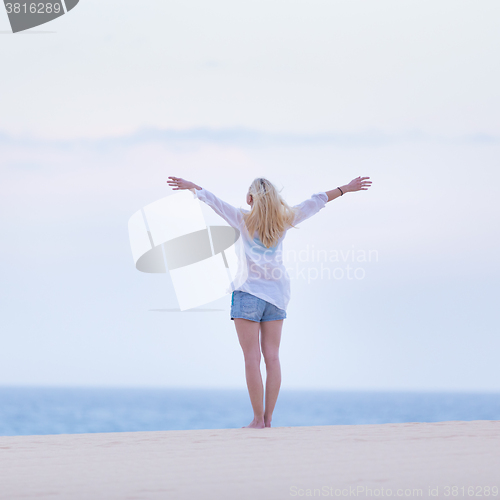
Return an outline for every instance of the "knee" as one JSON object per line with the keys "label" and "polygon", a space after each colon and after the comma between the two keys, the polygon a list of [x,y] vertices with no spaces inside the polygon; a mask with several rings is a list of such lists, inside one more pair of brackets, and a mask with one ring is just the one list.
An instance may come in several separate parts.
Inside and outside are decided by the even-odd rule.
{"label": "knee", "polygon": [[274,365],[279,364],[279,354],[278,352],[274,352],[272,353],[264,353],[264,358],[266,366],[270,366]]}
{"label": "knee", "polygon": [[248,367],[254,367],[256,366],[260,368],[261,358],[260,353],[258,354],[245,355],[245,365]]}

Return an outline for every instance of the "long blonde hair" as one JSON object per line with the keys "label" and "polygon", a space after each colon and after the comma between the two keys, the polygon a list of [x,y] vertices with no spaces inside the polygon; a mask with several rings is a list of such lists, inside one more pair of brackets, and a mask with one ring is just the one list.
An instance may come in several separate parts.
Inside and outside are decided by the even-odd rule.
{"label": "long blonde hair", "polygon": [[253,201],[252,210],[242,215],[251,238],[256,230],[260,240],[266,248],[274,247],[286,229],[292,227],[296,212],[295,208],[289,206],[286,201],[282,198],[275,186],[268,180],[264,178],[256,178],[250,186],[249,193],[252,197]]}

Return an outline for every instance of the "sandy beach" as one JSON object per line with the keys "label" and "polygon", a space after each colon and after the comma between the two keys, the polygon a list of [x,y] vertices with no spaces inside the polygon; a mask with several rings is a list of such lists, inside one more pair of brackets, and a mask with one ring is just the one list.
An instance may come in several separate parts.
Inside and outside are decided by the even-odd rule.
{"label": "sandy beach", "polygon": [[0,437],[0,498],[9,500],[30,498],[45,499],[224,499],[273,500],[300,497],[378,497],[459,498],[477,496],[500,497],[500,421],[447,422],[344,426],[282,427],[263,429],[231,429]]}

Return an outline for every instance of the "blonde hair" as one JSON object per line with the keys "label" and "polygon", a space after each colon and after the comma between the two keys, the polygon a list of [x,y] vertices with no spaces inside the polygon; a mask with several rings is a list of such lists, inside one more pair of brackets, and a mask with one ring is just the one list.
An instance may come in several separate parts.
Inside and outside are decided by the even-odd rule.
{"label": "blonde hair", "polygon": [[264,178],[256,178],[250,186],[249,193],[253,199],[253,205],[251,211],[242,215],[251,238],[256,230],[260,240],[266,248],[274,247],[287,228],[293,227],[293,222],[298,209],[290,207],[287,203],[281,196],[275,186],[268,180]]}

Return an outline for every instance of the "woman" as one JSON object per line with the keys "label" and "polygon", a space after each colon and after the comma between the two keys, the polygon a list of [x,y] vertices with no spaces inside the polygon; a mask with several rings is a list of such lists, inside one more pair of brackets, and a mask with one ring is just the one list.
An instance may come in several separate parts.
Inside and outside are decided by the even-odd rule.
{"label": "woman", "polygon": [[[348,192],[367,190],[371,183],[368,177],[358,177],[348,184],[329,191],[316,193],[309,199],[293,207],[288,205],[271,182],[264,178],[257,178],[251,184],[246,197],[247,204],[251,207],[250,211],[233,207],[198,185],[180,178],[170,176],[167,182],[175,190],[190,189],[199,199],[207,204],[231,226],[238,229],[244,245],[248,276],[245,281],[232,292],[231,314],[244,355],[246,380],[254,415],[253,421],[246,427],[251,428],[271,427],[272,416],[281,386],[281,375],[279,351],[283,322],[290,297],[290,280],[282,261],[282,243],[288,229],[317,213],[329,202]],[[265,405],[264,401],[264,389],[260,370],[261,352],[264,358],[266,369]]]}

